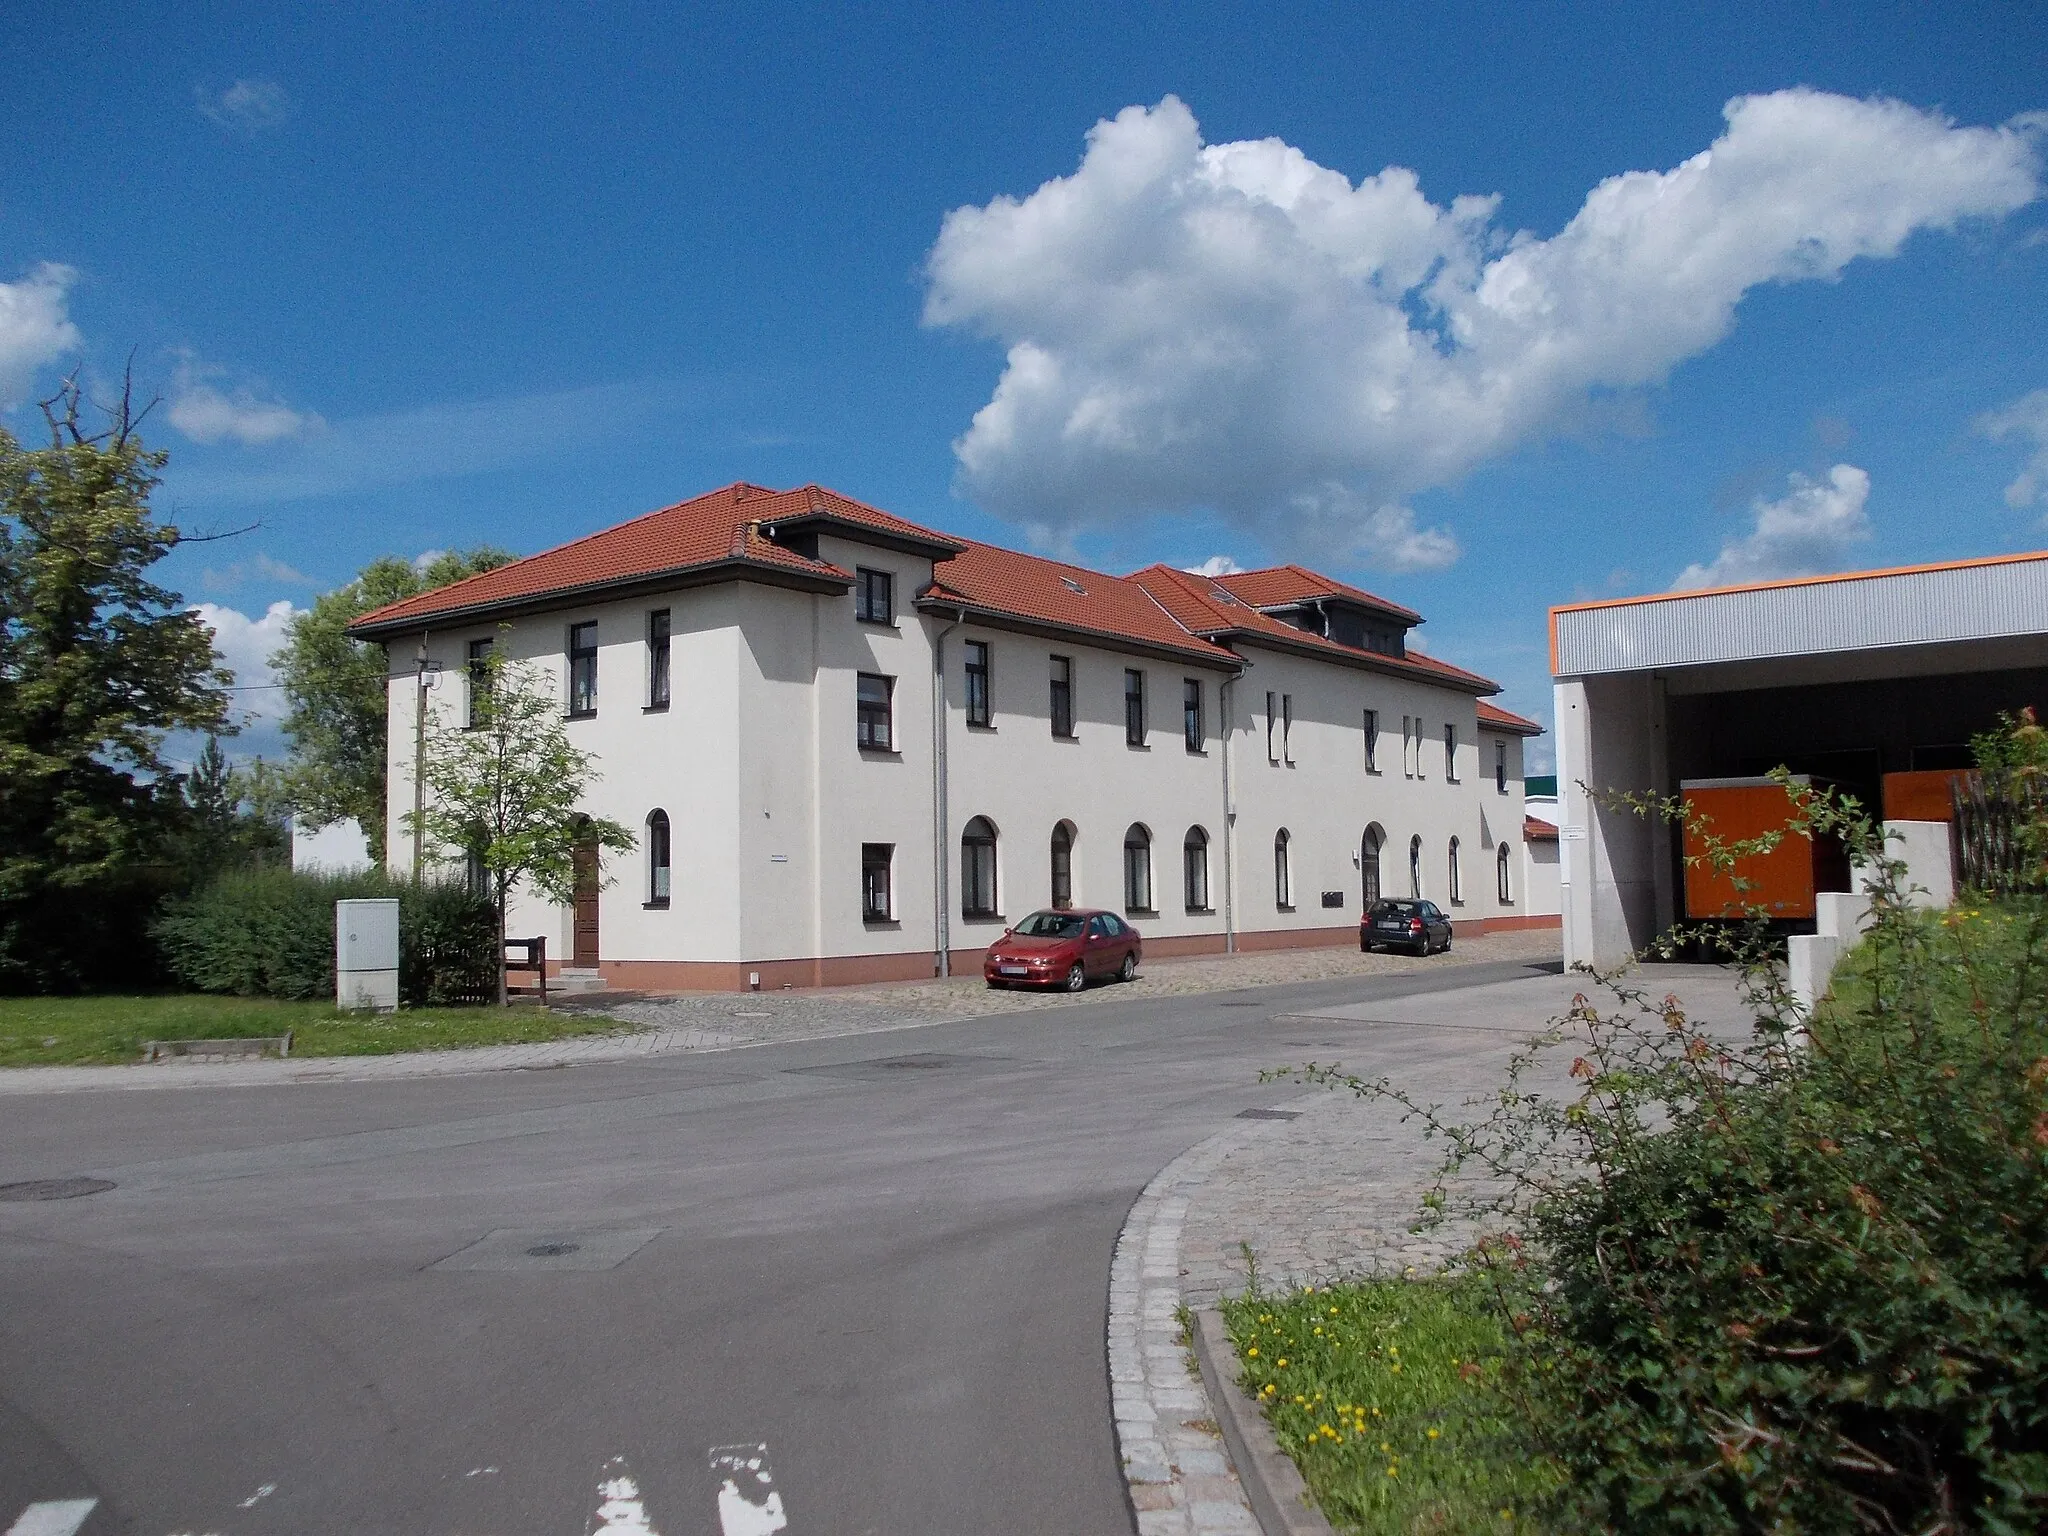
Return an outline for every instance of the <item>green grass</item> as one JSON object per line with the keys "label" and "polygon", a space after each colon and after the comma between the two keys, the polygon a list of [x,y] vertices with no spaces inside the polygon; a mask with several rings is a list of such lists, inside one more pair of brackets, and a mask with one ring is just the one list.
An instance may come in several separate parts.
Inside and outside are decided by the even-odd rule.
{"label": "green grass", "polygon": [[0,1067],[138,1062],[144,1041],[275,1036],[291,1029],[293,1057],[364,1055],[542,1041],[616,1030],[619,1024],[605,1017],[523,1006],[411,1009],[392,1015],[341,1013],[328,1004],[197,994],[0,998]]}
{"label": "green grass", "polygon": [[1282,1296],[1252,1294],[1221,1305],[1238,1352],[1243,1380],[1334,1526],[1352,1532],[1488,1533],[1532,1529],[1525,1514],[1556,1480],[1517,1443],[1515,1411],[1498,1388],[1502,1334],[1471,1289],[1449,1282],[1378,1280],[1311,1289]]}

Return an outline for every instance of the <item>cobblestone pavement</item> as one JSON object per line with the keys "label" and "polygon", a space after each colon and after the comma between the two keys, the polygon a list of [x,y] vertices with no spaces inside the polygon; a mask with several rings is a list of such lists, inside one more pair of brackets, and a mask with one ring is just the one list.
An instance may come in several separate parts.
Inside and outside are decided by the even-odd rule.
{"label": "cobblestone pavement", "polygon": [[[1422,1233],[1411,1232],[1444,1151],[1397,1104],[1336,1091],[1293,1092],[1276,1085],[1273,1111],[1292,1119],[1250,1119],[1202,1142],[1164,1169],[1135,1204],[1119,1242],[1112,1270],[1108,1340],[1113,1406],[1141,1536],[1219,1536],[1258,1529],[1228,1464],[1213,1426],[1214,1414],[1181,1338],[1176,1309],[1204,1306],[1247,1290],[1253,1264],[1262,1289],[1277,1290],[1368,1274],[1434,1273],[1470,1243],[1472,1228],[1454,1223]],[[1400,1086],[1461,1118],[1479,1113],[1468,1101],[1494,1093],[1518,1044],[1562,1016],[1585,977],[1533,978],[1379,1004],[1328,1008],[1288,1015],[1308,1037],[1326,1025],[1327,1040],[1301,1042],[1299,1060],[1330,1059],[1329,1047],[1359,1049],[1359,1025],[1392,1041],[1457,1032],[1458,1051],[1431,1053],[1419,1039],[1412,1065],[1393,1074]],[[1709,967],[1659,967],[1655,988],[1675,990],[1701,1016],[1740,1026],[1742,1013],[1727,975]],[[1563,1083],[1568,1059],[1548,1062],[1541,1077]]]}
{"label": "cobblestone pavement", "polygon": [[1322,948],[1260,951],[1236,954],[1148,960],[1132,984],[1096,987],[1078,996],[1055,991],[995,990],[986,986],[979,974],[936,980],[834,989],[831,996],[904,1011],[956,1018],[1042,1007],[1088,1006],[1091,1002],[1128,1000],[1365,975],[1395,974],[1441,967],[1445,964],[1558,957],[1561,947],[1560,929],[1499,933],[1459,940],[1445,956],[1425,958],[1385,953],[1363,954],[1352,944]]}

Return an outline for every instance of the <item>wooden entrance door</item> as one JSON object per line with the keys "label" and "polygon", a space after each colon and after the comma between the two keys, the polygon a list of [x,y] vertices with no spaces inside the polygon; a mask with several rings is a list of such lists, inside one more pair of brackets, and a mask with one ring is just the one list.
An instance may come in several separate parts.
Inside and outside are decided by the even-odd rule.
{"label": "wooden entrance door", "polygon": [[571,966],[578,968],[592,968],[599,965],[599,849],[595,839],[576,844],[573,854],[574,892]]}

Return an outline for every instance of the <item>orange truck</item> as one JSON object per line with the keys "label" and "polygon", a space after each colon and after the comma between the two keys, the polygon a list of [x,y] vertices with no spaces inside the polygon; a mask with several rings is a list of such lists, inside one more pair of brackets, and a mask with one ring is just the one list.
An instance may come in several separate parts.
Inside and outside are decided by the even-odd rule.
{"label": "orange truck", "polygon": [[[1816,917],[1816,892],[1849,890],[1847,858],[1831,838],[1817,841],[1804,832],[1788,831],[1771,851],[1743,855],[1731,869],[1719,869],[1704,861],[1707,834],[1725,845],[1789,827],[1794,809],[1783,784],[1764,777],[1683,780],[1679,789],[1688,813],[1683,831],[1685,914],[1692,919],[1739,918],[1758,908],[1771,919],[1798,920]],[[1809,785],[1809,777],[1797,774],[1791,783]],[[1735,879],[1746,881],[1747,889],[1737,890]]]}

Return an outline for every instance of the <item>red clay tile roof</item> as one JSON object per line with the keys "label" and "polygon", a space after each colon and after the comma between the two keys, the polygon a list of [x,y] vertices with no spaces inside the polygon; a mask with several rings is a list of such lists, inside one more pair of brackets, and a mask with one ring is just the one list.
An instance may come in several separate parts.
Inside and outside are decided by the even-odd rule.
{"label": "red clay tile roof", "polygon": [[1213,579],[1243,601],[1261,608],[1286,606],[1313,598],[1340,598],[1420,624],[1421,614],[1298,565],[1286,565],[1219,576]]}
{"label": "red clay tile roof", "polygon": [[1544,728],[1538,723],[1500,708],[1485,700],[1480,700],[1477,705],[1478,723],[1481,727],[1530,736],[1544,734]]}
{"label": "red clay tile roof", "polygon": [[1162,565],[1146,567],[1128,578],[1141,585],[1185,628],[1217,640],[1232,635],[1259,640],[1442,683],[1474,694],[1496,692],[1497,683],[1409,648],[1404,657],[1364,651],[1306,632],[1263,612],[1222,584],[1225,578],[1212,578]]}
{"label": "red clay tile roof", "polygon": [[816,485],[776,492],[741,482],[640,517],[496,569],[365,614],[351,626],[352,633],[386,632],[405,624],[505,607],[527,600],[606,587],[659,575],[730,566],[805,576],[844,586],[852,574],[823,561],[808,558],[761,536],[759,524],[846,524],[929,547],[937,555],[959,548],[958,542]]}
{"label": "red clay tile roof", "polygon": [[[844,589],[853,576],[836,565],[804,556],[761,535],[761,527],[863,530],[938,558],[933,582],[919,600],[942,611],[949,606],[1232,666],[1238,660],[1223,642],[1241,636],[1482,694],[1498,691],[1492,681],[1410,649],[1404,658],[1360,651],[1298,629],[1259,610],[1259,604],[1309,596],[1341,597],[1419,622],[1414,612],[1295,565],[1213,579],[1159,565],[1122,578],[1051,560],[940,534],[819,486],[778,492],[740,482],[360,617],[349,631],[365,638],[396,633],[424,622],[470,619],[539,602],[674,576],[723,572]],[[1481,703],[1481,721],[1534,734],[1542,728]]]}
{"label": "red clay tile roof", "polygon": [[1137,581],[980,543],[968,543],[962,552],[936,566],[933,584],[920,594],[920,601],[941,610],[956,603],[974,611],[1049,625],[1059,629],[1139,642],[1153,647],[1202,658],[1213,665],[1236,666],[1236,658],[1227,650],[1195,635],[1174,620]]}
{"label": "red clay tile roof", "polygon": [[1524,835],[1525,841],[1557,841],[1559,836],[1557,827],[1548,822],[1532,816],[1525,816]]}

